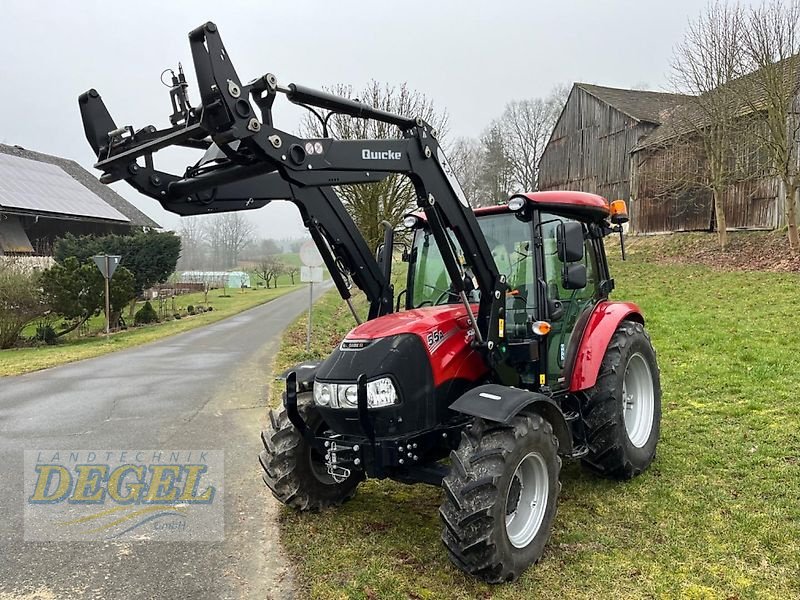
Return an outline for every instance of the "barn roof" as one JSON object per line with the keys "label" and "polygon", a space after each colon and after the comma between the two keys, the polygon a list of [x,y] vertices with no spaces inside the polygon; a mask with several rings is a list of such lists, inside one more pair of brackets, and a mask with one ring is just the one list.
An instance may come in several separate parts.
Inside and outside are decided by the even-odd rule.
{"label": "barn roof", "polygon": [[[661,125],[644,138],[632,151],[635,152],[648,147],[663,145],[677,137],[694,131],[707,125],[709,121],[709,107],[713,107],[715,102],[725,102],[726,112],[730,107],[737,116],[744,116],[763,109],[768,101],[768,91],[764,86],[761,71],[757,70],[746,74],[700,96],[686,96],[684,102],[666,111]],[[777,68],[783,70],[783,77],[786,85],[796,90],[800,76],[800,55],[795,55],[775,64]],[[735,93],[727,98],[723,97],[712,98],[712,94],[730,87],[736,86]]]}
{"label": "barn roof", "polygon": [[18,146],[0,144],[0,172],[4,173],[0,180],[0,207],[32,214],[60,217],[83,218],[156,228],[160,226],[109,187],[103,184],[75,161],[55,156],[28,150]]}
{"label": "barn roof", "polygon": [[651,91],[614,88],[584,83],[575,83],[576,86],[607,104],[637,120],[657,124],[661,123],[664,115],[668,110],[685,101],[688,97],[684,95]]}

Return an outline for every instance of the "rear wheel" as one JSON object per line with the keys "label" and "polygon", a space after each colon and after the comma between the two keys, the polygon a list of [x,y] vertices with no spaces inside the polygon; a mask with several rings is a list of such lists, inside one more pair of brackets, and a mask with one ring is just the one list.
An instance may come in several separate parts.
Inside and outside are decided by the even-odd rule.
{"label": "rear wheel", "polygon": [[508,425],[476,419],[472,427],[464,431],[459,449],[451,453],[451,473],[442,481],[445,495],[440,511],[443,524],[442,540],[452,561],[458,568],[491,584],[516,580],[527,567],[539,560],[550,535],[556,511],[561,461],[558,455],[558,442],[549,423],[537,414],[520,414]]}
{"label": "rear wheel", "polygon": [[589,400],[583,408],[584,424],[590,453],[582,460],[585,466],[607,478],[630,479],[645,470],[654,458],[660,433],[661,395],[659,372],[655,352],[643,324],[624,321],[614,334],[604,357],[596,385],[588,392]]}
{"label": "rear wheel", "polygon": [[[308,444],[289,420],[285,409],[269,410],[269,425],[261,435],[264,448],[258,456],[264,470],[263,479],[273,494],[280,502],[302,511],[316,510],[339,505],[353,497],[358,484],[363,478],[363,472],[353,472],[345,481],[337,482],[327,471],[323,456]],[[311,430],[320,433],[325,429],[325,424],[313,401],[312,394],[299,394],[298,399],[298,410]]]}

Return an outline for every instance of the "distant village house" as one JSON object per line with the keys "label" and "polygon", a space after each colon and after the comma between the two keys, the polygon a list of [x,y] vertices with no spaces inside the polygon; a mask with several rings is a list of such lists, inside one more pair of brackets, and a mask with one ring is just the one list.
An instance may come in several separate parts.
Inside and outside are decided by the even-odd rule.
{"label": "distant village house", "polygon": [[46,257],[51,255],[55,240],[69,233],[76,235],[122,233],[144,228],[160,228],[159,225],[74,161],[13,146],[0,144],[0,256]]}

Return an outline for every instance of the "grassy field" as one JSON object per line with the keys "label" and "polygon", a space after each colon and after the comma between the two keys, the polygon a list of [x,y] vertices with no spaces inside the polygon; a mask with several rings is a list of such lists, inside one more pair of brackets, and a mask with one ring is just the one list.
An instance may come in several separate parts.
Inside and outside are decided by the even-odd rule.
{"label": "grassy field", "polygon": [[[284,286],[276,289],[240,290],[228,290],[228,297],[221,297],[223,290],[211,290],[207,297],[213,311],[153,325],[138,327],[111,334],[107,340],[104,336],[82,337],[72,337],[58,345],[4,350],[0,350],[0,376],[15,375],[51,367],[143,344],[214,322],[271,300],[299,287]],[[188,305],[204,305],[202,292],[175,297],[175,309],[183,314]],[[100,316],[89,320],[89,331],[101,331],[104,326],[104,317]],[[158,301],[153,301],[153,307],[158,311]]]}
{"label": "grassy field", "polygon": [[[322,598],[692,598],[697,599],[800,598],[800,401],[796,398],[800,383],[800,337],[794,333],[800,275],[769,273],[721,273],[699,266],[651,264],[632,246],[628,261],[612,264],[618,287],[612,297],[639,302],[659,355],[663,392],[662,436],[656,461],[646,473],[629,483],[608,482],[583,472],[578,464],[566,464],[561,475],[563,487],[553,535],[542,560],[515,584],[491,587],[472,580],[451,566],[439,541],[440,526],[437,511],[441,494],[436,488],[373,480],[362,485],[354,500],[338,510],[313,515],[282,511],[283,541],[296,560],[299,581],[307,597]],[[323,355],[353,323],[333,293],[318,304],[316,337],[312,355]],[[287,331],[276,369],[303,359],[304,319]]]}

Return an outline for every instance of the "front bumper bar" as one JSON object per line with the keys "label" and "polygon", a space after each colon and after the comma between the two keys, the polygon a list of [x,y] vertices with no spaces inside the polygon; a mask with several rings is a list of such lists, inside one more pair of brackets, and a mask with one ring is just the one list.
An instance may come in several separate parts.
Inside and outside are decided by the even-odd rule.
{"label": "front bumper bar", "polygon": [[417,481],[439,485],[443,474],[437,465],[429,464],[438,460],[457,447],[464,422],[459,421],[439,429],[402,437],[376,439],[373,421],[368,408],[366,385],[366,376],[362,373],[357,379],[358,393],[357,412],[362,436],[346,435],[328,431],[321,435],[310,429],[299,412],[297,401],[298,390],[296,372],[291,372],[286,377],[286,391],[284,403],[288,418],[309,445],[325,458],[327,464],[348,469],[364,470],[370,477],[382,479],[388,477],[408,482]]}

